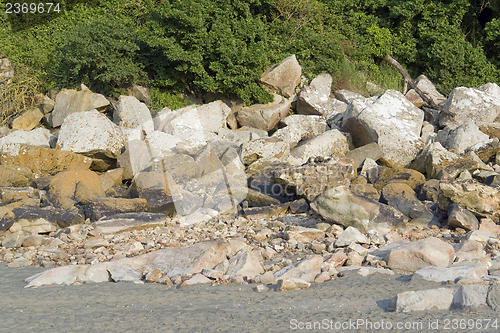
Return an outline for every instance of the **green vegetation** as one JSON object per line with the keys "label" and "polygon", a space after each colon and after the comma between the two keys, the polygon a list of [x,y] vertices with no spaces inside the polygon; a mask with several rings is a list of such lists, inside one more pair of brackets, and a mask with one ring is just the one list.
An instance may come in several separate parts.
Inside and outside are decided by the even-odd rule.
{"label": "green vegetation", "polygon": [[[403,89],[403,80],[399,73],[381,60],[386,55],[392,55],[415,77],[421,74],[428,75],[445,95],[457,86],[475,86],[488,82],[500,82],[500,3],[481,0],[211,0],[114,0],[81,2],[74,0],[61,1],[59,13],[18,15],[5,13],[5,0],[0,0],[0,56],[9,57],[19,73],[24,72],[35,82],[37,91],[46,92],[49,88],[76,87],[82,82],[95,91],[117,96],[133,83],[151,86],[153,108],[171,107],[175,108],[185,105],[180,93],[184,91],[221,94],[242,98],[246,103],[269,102],[272,96],[257,84],[260,74],[269,66],[292,54],[296,55],[306,77],[310,79],[323,71],[333,74],[335,89],[346,88],[367,94],[365,82],[370,81],[384,88]],[[26,76],[13,83],[20,85]]]}

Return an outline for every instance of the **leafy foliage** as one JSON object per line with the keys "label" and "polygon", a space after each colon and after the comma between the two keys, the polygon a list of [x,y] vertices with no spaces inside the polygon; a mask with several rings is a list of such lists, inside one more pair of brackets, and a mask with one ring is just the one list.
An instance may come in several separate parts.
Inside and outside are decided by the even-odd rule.
{"label": "leafy foliage", "polygon": [[55,62],[59,64],[59,72],[69,78],[71,82],[88,84],[96,90],[106,92],[107,87],[120,87],[139,81],[144,75],[141,64],[135,61],[136,54],[139,49],[135,31],[115,18],[102,16],[84,25],[77,26],[69,30],[65,44],[56,50]]}
{"label": "leafy foliage", "polygon": [[148,84],[158,103],[169,105],[183,105],[178,93],[186,90],[199,93],[210,92],[239,97],[249,103],[270,101],[271,97],[259,84],[260,75],[269,66],[292,54],[296,55],[306,77],[310,79],[324,71],[333,74],[335,88],[346,88],[364,92],[365,81],[369,80],[384,88],[401,88],[403,81],[399,73],[383,62],[384,55],[391,55],[406,67],[413,77],[426,73],[445,94],[458,85],[475,86],[488,82],[500,82],[500,3],[481,0],[221,0],[125,0],[87,1],[65,0],[60,2],[62,11],[58,15],[14,17],[0,12],[0,55],[9,57],[18,70],[28,69],[31,76],[40,82],[39,89],[46,90],[51,86],[64,87],[86,83],[93,89],[115,95],[131,83]]}

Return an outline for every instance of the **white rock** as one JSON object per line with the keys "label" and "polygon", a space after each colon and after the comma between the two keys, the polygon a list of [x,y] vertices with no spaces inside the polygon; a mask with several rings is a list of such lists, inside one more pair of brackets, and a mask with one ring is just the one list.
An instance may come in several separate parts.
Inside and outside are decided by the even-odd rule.
{"label": "white rock", "polygon": [[453,149],[461,153],[465,152],[465,150],[478,144],[486,142],[489,138],[489,136],[480,131],[478,127],[475,123],[471,121],[467,121],[450,132],[444,145],[448,149]]}
{"label": "white rock", "polygon": [[421,311],[428,310],[435,308],[441,310],[448,310],[452,304],[454,291],[449,288],[441,288],[437,289],[433,289],[420,291],[410,291],[397,294],[396,311],[399,312]]}
{"label": "white rock", "polygon": [[335,244],[336,247],[342,247],[347,246],[354,242],[355,243],[368,244],[369,242],[368,238],[363,234],[356,228],[350,226],[350,227],[346,228],[339,237],[336,241]]}
{"label": "white rock", "polygon": [[492,234],[486,231],[482,230],[472,230],[474,231],[470,231],[466,236],[466,239],[475,241],[479,242],[483,244],[486,244],[489,238],[496,238]]}
{"label": "white rock", "polygon": [[0,138],[0,152],[10,153],[17,154],[18,149],[19,151],[20,144],[24,144],[32,146],[50,147],[50,142],[56,138],[51,135],[49,130],[42,128],[38,128],[30,131],[14,131],[8,135]]}
{"label": "white rock", "polygon": [[282,279],[278,280],[277,289],[280,291],[288,291],[293,290],[304,289],[309,288],[310,284],[310,283],[301,279],[297,279],[291,278],[293,279]]}
{"label": "white rock", "polygon": [[413,272],[428,266],[448,267],[453,261],[455,256],[454,248],[449,244],[435,237],[427,237],[427,238],[405,244],[401,244],[390,251],[387,260],[388,266],[394,269]]}
{"label": "white rock", "polygon": [[294,148],[290,150],[290,157],[289,162],[294,165],[303,165],[311,157],[330,157],[334,155],[345,155],[349,150],[349,146],[346,137],[338,130],[334,129],[325,132],[321,134],[302,142]]}
{"label": "white rock", "polygon": [[477,261],[464,261],[459,263],[455,263],[449,267],[428,267],[417,270],[414,274],[412,278],[419,277],[425,280],[434,282],[438,282],[455,281],[475,275],[480,276],[488,274],[487,268],[485,264],[481,262]]}
{"label": "white rock", "polygon": [[323,115],[325,111],[325,106],[329,105],[331,91],[332,79],[331,74],[324,73],[315,77],[311,82],[309,86],[305,86],[301,91],[298,98],[297,105],[297,113],[302,114]]}
{"label": "white rock", "polygon": [[443,127],[448,126],[451,128],[455,128],[468,121],[477,121],[494,122],[495,118],[500,114],[500,99],[483,91],[474,88],[456,87],[450,94],[443,106],[443,108],[453,114],[455,116],[451,117],[443,113],[442,113],[439,120],[439,124]]}
{"label": "white rock", "polygon": [[260,81],[270,88],[270,90],[279,92],[288,98],[292,96],[296,86],[300,83],[301,73],[302,75],[301,67],[298,62],[295,55],[291,55],[283,60],[282,62],[266,70],[262,75]]}
{"label": "white rock", "polygon": [[424,115],[423,111],[416,107],[398,91],[394,90],[387,90],[370,105],[369,100],[362,101],[358,100],[348,107],[342,125],[342,130],[351,134],[355,146],[358,147],[373,142],[377,142],[384,153],[384,159],[387,164],[392,167],[403,167],[409,164],[423,147],[423,143],[420,136]]}
{"label": "white rock", "polygon": [[148,147],[151,151],[152,156],[157,157],[163,156],[166,153],[170,152],[177,153],[176,145],[180,140],[174,136],[160,131],[154,131],[149,133],[146,137],[146,142],[148,143]]}
{"label": "white rock", "polygon": [[123,95],[118,98],[116,109],[113,115],[113,122],[118,125],[133,130],[143,131],[147,134],[154,131],[154,125],[152,117],[148,107],[133,96],[123,96]]}
{"label": "white rock", "polygon": [[231,276],[232,275],[236,276],[236,275],[252,277],[262,274],[265,271],[259,261],[258,256],[254,252],[241,250],[229,260],[230,267],[226,274]]}
{"label": "white rock", "polygon": [[456,306],[462,309],[479,307],[483,307],[488,306],[486,302],[488,291],[489,285],[462,285],[457,291],[454,296],[453,303]]}
{"label": "white rock", "polygon": [[101,110],[108,106],[109,102],[106,97],[100,94],[92,93],[86,86],[83,90],[79,91],[74,90],[62,89],[56,96],[54,108],[52,112],[52,126],[57,127],[61,125],[66,117],[72,113],[89,111],[93,109]]}
{"label": "white rock", "polygon": [[78,281],[84,280],[84,274],[87,269],[90,265],[69,265],[55,268],[39,273],[26,279],[25,282],[29,284],[24,288],[36,287],[49,284],[68,285],[72,284]]}
{"label": "white rock", "polygon": [[91,111],[72,113],[65,118],[60,128],[57,146],[62,150],[74,152],[85,153],[101,152],[110,157],[115,158],[119,156],[125,143],[125,139],[119,127],[109,120],[107,117],[96,110]]}

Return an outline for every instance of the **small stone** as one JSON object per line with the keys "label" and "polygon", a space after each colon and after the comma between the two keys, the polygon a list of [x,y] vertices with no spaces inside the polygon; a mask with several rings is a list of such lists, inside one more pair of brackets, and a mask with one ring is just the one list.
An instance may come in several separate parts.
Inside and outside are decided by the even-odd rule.
{"label": "small stone", "polygon": [[337,267],[341,266],[346,262],[348,258],[343,249],[342,250],[338,250],[328,258],[328,259],[324,261],[329,264],[333,267]]}
{"label": "small stone", "polygon": [[365,258],[358,253],[354,251],[351,251],[347,256],[346,266],[361,266],[364,259]]}
{"label": "small stone", "polygon": [[245,283],[244,277],[242,276],[235,276],[230,278],[230,282],[233,284],[241,284]]}
{"label": "small stone", "polygon": [[211,280],[201,274],[196,274],[196,275],[189,279],[183,282],[182,283],[180,286],[181,289],[187,288],[193,286],[193,285],[197,285],[210,284],[211,282]]}
{"label": "small stone", "polygon": [[260,292],[264,292],[268,291],[268,287],[264,286],[266,285],[261,284],[259,285],[254,288],[255,290],[256,291],[260,293]]}
{"label": "small stone", "polygon": [[319,253],[319,254],[326,249],[326,245],[322,243],[313,243],[315,242],[311,243],[311,247],[314,251],[315,253]]}
{"label": "small stone", "polygon": [[261,275],[260,276],[260,283],[264,284],[265,285],[271,285],[275,283],[275,279],[273,273],[274,272],[269,271]]}
{"label": "small stone", "polygon": [[369,242],[366,236],[362,234],[359,230],[353,227],[348,227],[348,228],[344,230],[344,232],[340,235],[335,244],[338,247],[342,247],[350,245],[352,242],[364,244],[370,243]]}
{"label": "small stone", "polygon": [[319,274],[315,277],[314,282],[321,283],[325,282],[326,281],[330,280],[331,276],[329,273],[329,272],[326,272],[326,271]]}
{"label": "small stone", "polygon": [[210,279],[215,280],[220,279],[224,273],[224,272],[218,270],[212,269],[203,269],[201,273],[202,274],[206,277]]}
{"label": "small stone", "polygon": [[279,281],[278,279],[277,289],[280,291],[288,291],[292,290],[305,289],[310,287],[310,283],[306,281],[299,279],[280,279]]}
{"label": "small stone", "polygon": [[156,281],[162,277],[163,275],[162,271],[160,269],[156,268],[154,270],[150,272],[146,275],[145,280],[150,283],[152,283]]}
{"label": "small stone", "polygon": [[44,237],[40,235],[29,235],[31,236],[27,236],[23,241],[22,246],[25,247],[35,246],[35,247],[43,245],[46,242],[45,237]]}
{"label": "small stone", "polygon": [[157,282],[155,283],[165,284],[172,287],[173,283],[170,278],[166,275],[165,275],[154,282]]}

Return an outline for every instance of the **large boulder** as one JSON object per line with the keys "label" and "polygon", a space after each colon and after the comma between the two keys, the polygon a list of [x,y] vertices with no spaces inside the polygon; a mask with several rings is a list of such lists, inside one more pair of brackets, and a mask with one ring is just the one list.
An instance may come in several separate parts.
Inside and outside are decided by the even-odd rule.
{"label": "large boulder", "polygon": [[299,141],[317,136],[325,132],[326,128],[326,122],[323,117],[315,115],[291,115],[282,120],[286,127],[277,130],[271,137],[276,137],[284,141],[289,143],[291,148],[295,147]]}
{"label": "large boulder", "polygon": [[46,129],[42,128],[38,128],[30,131],[14,131],[6,136],[0,138],[0,152],[5,152],[14,151],[18,149],[22,144],[26,145],[44,147],[50,148],[51,141],[55,140],[55,137],[51,135],[50,131]]}
{"label": "large boulder", "polygon": [[67,116],[73,113],[87,111],[94,109],[101,111],[105,110],[109,103],[109,101],[102,95],[94,93],[87,89],[80,91],[64,89],[56,95],[54,110],[52,112],[52,127],[59,127]]}
{"label": "large boulder", "polygon": [[247,165],[251,164],[261,158],[276,158],[286,160],[289,154],[290,150],[289,144],[275,137],[259,139],[244,143],[241,148],[241,157],[244,164]]}
{"label": "large boulder", "polygon": [[389,206],[393,207],[404,214],[411,219],[411,223],[417,225],[430,227],[432,225],[439,225],[439,220],[435,217],[431,210],[420,201],[411,187],[403,183],[391,183],[382,188],[382,198]]}
{"label": "large boulder", "polygon": [[121,153],[125,141],[122,133],[119,127],[109,120],[107,117],[96,110],[74,113],[66,117],[60,128],[57,146],[61,150],[81,153],[91,157],[99,157],[103,155],[110,158],[117,158]]}
{"label": "large boulder", "polygon": [[298,145],[290,150],[290,155],[289,162],[294,165],[303,165],[309,158],[320,157],[344,156],[349,150],[347,139],[340,131],[334,129],[325,132],[312,138],[303,141]]}
{"label": "large boulder", "polygon": [[323,116],[332,100],[330,97],[331,91],[332,79],[331,74],[323,73],[312,80],[309,86],[305,86],[300,92],[297,102],[297,111],[299,114],[310,115],[318,115]]}
{"label": "large boulder", "polygon": [[468,121],[477,121],[494,122],[497,117],[500,113],[500,99],[483,91],[474,88],[456,87],[450,94],[443,106],[445,110],[453,114],[453,118],[443,112],[438,120],[441,127],[449,126],[451,128],[455,128]]}
{"label": "large boulder", "polygon": [[[449,244],[435,237],[427,237],[427,238],[407,243],[401,243],[396,246],[392,244],[392,248],[388,254],[386,260],[388,266],[392,269],[396,269],[409,272],[414,272],[422,268],[429,266],[447,267],[453,263],[455,256],[454,248]],[[382,247],[379,251],[383,251]]]}
{"label": "large boulder", "polygon": [[374,229],[382,233],[386,233],[396,228],[405,224],[408,220],[402,213],[389,206],[355,194],[349,188],[349,186],[342,185],[330,189],[326,191],[317,198],[315,202],[319,213],[327,221],[343,225],[345,227],[352,226],[363,232]]}
{"label": "large boulder", "polygon": [[23,187],[30,186],[35,178],[35,176],[31,170],[26,167],[17,166],[9,165],[0,165],[0,186],[5,187]]}
{"label": "large boulder", "polygon": [[[269,171],[270,180],[274,183],[272,187],[274,192],[284,193],[288,196],[303,195],[307,200],[311,201],[328,189],[335,187],[341,184],[345,185],[349,185],[351,180],[355,178],[356,174],[356,169],[352,160],[347,158],[339,157],[334,157],[320,162],[312,161],[306,164],[299,166],[276,167]],[[275,190],[279,187],[279,191]]]}
{"label": "large boulder", "polygon": [[[403,167],[409,164],[423,147],[423,143],[420,137],[421,130],[424,118],[424,113],[405,98],[400,92],[393,90],[388,90],[372,103],[358,100],[354,102],[362,103],[357,106],[352,103],[347,110],[342,125],[342,130],[348,132],[352,135],[353,142],[356,147],[362,146],[372,142],[377,142],[384,153],[383,159],[390,167]],[[363,104],[367,107],[362,108]]]}
{"label": "large boulder", "polygon": [[137,198],[132,199],[126,198],[104,198],[96,197],[98,198],[93,198],[86,203],[83,207],[85,217],[92,221],[96,221],[101,219],[104,217],[111,216],[122,213],[126,213],[143,212],[146,208],[147,202],[145,199]]}
{"label": "large boulder", "polygon": [[80,170],[78,171],[68,171],[60,172],[51,179],[50,186],[47,196],[48,200],[56,207],[64,209],[72,209],[76,203],[86,203],[93,199],[101,198],[105,196],[105,194],[99,179],[98,175],[94,172],[87,170]]}
{"label": "large boulder", "polygon": [[269,90],[280,93],[287,98],[292,96],[294,93],[295,87],[300,83],[302,71],[300,66],[294,54],[285,59],[279,64],[267,69],[262,75],[260,81],[266,85]]}
{"label": "large boulder", "polygon": [[448,149],[453,149],[459,153],[463,153],[469,148],[474,146],[480,143],[486,142],[489,138],[489,136],[481,131],[477,125],[472,121],[468,121],[450,131],[445,140],[440,142]]}
{"label": "large boulder", "polygon": [[168,153],[177,153],[176,146],[179,141],[180,143],[180,139],[170,134],[160,131],[154,131],[149,133],[146,137],[146,143],[147,147],[151,150],[151,154],[156,157],[162,156]]}
{"label": "large boulder", "polygon": [[202,125],[205,132],[218,133],[221,128],[226,128],[226,120],[227,116],[231,113],[231,109],[221,100],[218,100],[213,102],[199,106],[196,109],[197,113]]}
{"label": "large boulder", "polygon": [[378,173],[376,180],[370,179],[377,190],[382,190],[387,184],[394,183],[400,183],[408,185],[413,191],[418,191],[425,182],[426,180],[424,175],[419,172],[415,170],[409,169],[396,169],[380,167]]}
{"label": "large boulder", "polygon": [[356,168],[362,165],[363,162],[368,158],[372,159],[372,160],[376,161],[382,157],[383,157],[383,151],[377,143],[374,142],[369,144],[359,147],[349,151],[346,155],[346,157],[351,158],[355,161]]}
{"label": "large boulder", "polygon": [[53,175],[63,171],[76,170],[88,170],[92,163],[92,159],[77,153],[41,147],[21,145],[17,145],[0,154],[0,164],[7,167],[14,168],[25,168],[31,171],[36,179],[37,178]]}
{"label": "large boulder", "polygon": [[123,128],[124,134],[128,135],[128,140],[135,139],[140,139],[143,131],[146,135],[154,130],[154,125],[151,114],[147,106],[134,97],[132,96],[119,96],[116,108],[113,114],[113,122]]}
{"label": "large boulder", "polygon": [[146,268],[157,269],[167,276],[171,277],[175,275],[190,275],[199,273],[204,269],[211,269],[242,247],[235,242],[215,241],[208,241],[185,247],[172,247],[133,257],[90,265],[73,265],[54,268],[35,275],[26,280],[28,288],[54,284],[72,284],[76,282],[96,282],[140,281]]}
{"label": "large boulder", "polygon": [[149,88],[142,86],[134,84],[132,87],[127,89],[127,94],[128,96],[132,96],[136,98],[140,101],[146,104],[146,106],[151,107],[152,101],[150,92]]}
{"label": "large boulder", "polygon": [[423,173],[426,173],[428,178],[435,178],[443,171],[447,173],[452,177],[456,177],[461,171],[466,170],[472,172],[476,170],[492,170],[487,165],[483,163],[479,157],[474,152],[470,151],[467,153],[459,155],[449,151],[442,146],[440,142],[434,142],[420,152],[410,166],[411,168]]}
{"label": "large boulder", "polygon": [[484,185],[472,180],[465,180],[463,181],[458,180],[451,182],[441,182],[439,185],[439,192],[438,201],[439,209],[446,214],[449,210],[452,203],[456,203],[468,210],[477,216],[482,217],[490,217],[497,221],[500,216],[500,191],[496,188]]}
{"label": "large boulder", "polygon": [[289,113],[292,100],[281,97],[280,95],[274,94],[274,101],[267,104],[256,104],[242,108],[237,114],[236,118],[240,126],[247,126],[267,131],[273,129],[280,120],[285,118]]}

